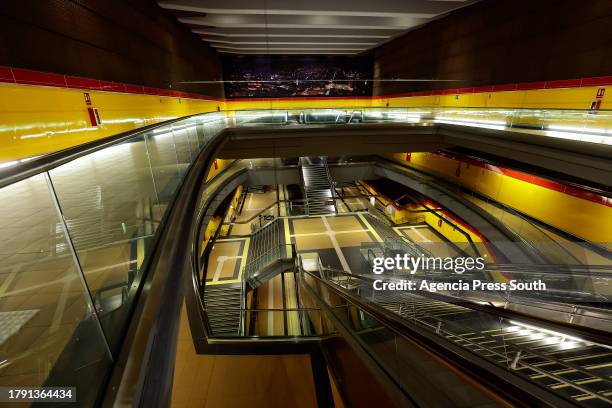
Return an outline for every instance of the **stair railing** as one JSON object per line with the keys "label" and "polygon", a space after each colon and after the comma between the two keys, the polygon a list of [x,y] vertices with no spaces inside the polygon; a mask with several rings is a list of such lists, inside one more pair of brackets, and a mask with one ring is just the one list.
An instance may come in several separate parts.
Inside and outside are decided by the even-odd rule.
{"label": "stair railing", "polygon": [[295,258],[296,251],[295,248],[295,244],[291,243],[281,243],[270,248],[263,253],[258,255],[257,257],[249,261],[245,266],[244,279],[247,282],[253,281],[258,273],[266,267],[277,261],[284,259],[291,259]]}
{"label": "stair railing", "polygon": [[332,178],[331,177],[327,160],[327,156],[323,157],[322,157],[327,179],[332,196],[332,198],[334,209],[334,211],[337,215],[338,211],[336,200],[337,198]]}

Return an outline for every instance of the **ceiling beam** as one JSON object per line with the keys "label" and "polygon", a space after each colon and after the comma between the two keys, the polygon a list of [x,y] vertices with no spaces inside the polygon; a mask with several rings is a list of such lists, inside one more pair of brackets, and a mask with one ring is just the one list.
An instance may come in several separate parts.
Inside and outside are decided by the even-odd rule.
{"label": "ceiling beam", "polygon": [[320,29],[317,32],[307,33],[300,29],[267,29],[263,28],[257,29],[235,28],[195,28],[192,32],[208,37],[215,36],[223,39],[234,38],[369,38],[381,40],[387,39],[402,30],[389,30],[385,31],[377,30],[362,30],[343,33],[333,29],[330,30]]}
{"label": "ceiling beam", "polygon": [[228,54],[251,55],[335,55],[356,55],[360,53],[360,51],[330,51],[310,50],[306,51],[294,50],[269,50],[263,51],[259,50],[251,51],[240,50],[218,49],[217,51],[222,54]]}
{"label": "ceiling beam", "polygon": [[370,47],[376,45],[376,41],[367,42],[362,39],[341,39],[328,37],[330,38],[309,38],[296,40],[296,39],[287,38],[273,39],[269,41],[262,41],[263,39],[259,39],[259,41],[253,39],[227,40],[221,40],[217,38],[204,38],[202,39],[215,47],[215,44],[241,46],[244,45],[297,45],[344,45],[365,46]]}
{"label": "ceiling beam", "polygon": [[253,15],[208,15],[204,17],[178,18],[180,22],[197,26],[198,25],[210,27],[241,28],[285,28],[328,29],[359,30],[363,29],[380,30],[403,30],[421,24],[424,20],[413,18],[362,17],[325,16],[309,15],[276,16]]}
{"label": "ceiling beam", "polygon": [[200,12],[210,14],[238,14],[243,15],[247,14],[254,15],[262,14],[273,15],[277,14],[284,15],[324,15],[378,17],[403,17],[432,18],[472,2],[463,0],[447,1],[413,0],[387,0],[383,1],[351,0],[314,0],[289,2],[285,0],[269,0],[257,2],[252,0],[168,0],[157,2],[161,7],[173,10]]}
{"label": "ceiling beam", "polygon": [[221,45],[213,44],[212,47],[219,49],[242,50],[257,50],[261,51],[274,50],[282,50],[289,51],[287,50],[308,51],[351,51],[356,52],[368,50],[368,47],[340,46],[331,46],[309,45],[292,45],[264,46],[260,45],[244,46]]}

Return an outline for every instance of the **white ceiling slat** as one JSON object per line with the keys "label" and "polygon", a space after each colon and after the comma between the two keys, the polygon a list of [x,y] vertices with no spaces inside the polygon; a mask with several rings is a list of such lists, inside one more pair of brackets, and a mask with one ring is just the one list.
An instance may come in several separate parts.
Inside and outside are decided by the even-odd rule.
{"label": "white ceiling slat", "polygon": [[232,28],[196,28],[192,31],[203,36],[214,36],[224,38],[234,38],[238,37],[247,38],[277,38],[281,37],[292,38],[301,38],[305,37],[318,38],[369,38],[383,40],[389,38],[401,30],[396,30],[383,31],[377,30],[361,30],[358,32],[350,31],[343,33],[338,30],[332,30],[319,29],[315,32],[306,33],[302,30],[298,29],[268,29],[262,28],[254,29]]}
{"label": "white ceiling slat", "polygon": [[292,15],[288,16],[276,15],[269,16],[261,15],[234,15],[216,14],[203,17],[195,17],[179,18],[179,21],[186,24],[206,26],[223,27],[232,27],[289,28],[293,27],[318,29],[323,28],[354,29],[365,29],[400,30],[423,23],[424,19],[387,17],[337,16],[305,15]]}
{"label": "white ceiling slat", "polygon": [[479,0],[193,0],[163,0],[158,2],[160,7],[175,12],[179,21],[190,26],[193,32],[199,35],[219,52],[228,53],[263,54],[357,54],[376,47],[389,40],[458,8],[474,3]]}
{"label": "white ceiling slat", "polygon": [[161,7],[173,10],[198,12],[212,14],[266,14],[271,15],[276,14],[289,15],[293,14],[310,15],[318,14],[323,15],[335,15],[377,17],[393,17],[400,16],[424,18],[432,18],[456,8],[471,2],[463,0],[447,1],[415,0],[386,0],[382,1],[362,0],[310,0],[306,1],[276,0],[257,1],[249,0],[168,0],[157,2]]}

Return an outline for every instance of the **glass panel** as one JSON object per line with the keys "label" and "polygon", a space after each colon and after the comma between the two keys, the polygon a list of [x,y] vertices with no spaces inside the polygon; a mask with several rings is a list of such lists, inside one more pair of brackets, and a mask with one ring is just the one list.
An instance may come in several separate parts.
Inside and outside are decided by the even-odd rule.
{"label": "glass panel", "polygon": [[[149,156],[150,164],[160,205],[165,207],[170,201],[177,189],[181,178],[178,163],[173,134],[170,127],[153,130],[145,134],[146,143]],[[160,220],[159,215],[155,219]]]}
{"label": "glass panel", "polygon": [[73,256],[44,175],[38,175],[0,190],[0,227],[3,232],[0,239],[0,386],[76,386],[80,406],[93,406],[106,372],[110,366],[110,356],[108,352],[80,272]]}
{"label": "glass panel", "polygon": [[203,146],[207,143],[209,138],[208,135],[210,131],[209,126],[205,126],[204,121],[205,116],[199,116],[194,118],[195,124],[196,122],[195,132],[198,140],[199,146]]}
{"label": "glass panel", "polygon": [[189,127],[185,131],[187,135],[191,152],[191,163],[195,160],[200,150],[200,142],[198,138],[197,129],[198,123],[193,119],[188,119]]}
{"label": "glass panel", "polygon": [[67,225],[106,335],[114,349],[135,292],[145,259],[150,255],[150,248],[158,223],[152,216],[158,203],[157,194],[149,165],[144,137],[140,136],[126,142],[112,146],[54,169],[50,173]]}
{"label": "glass panel", "polygon": [[283,124],[287,122],[287,112],[282,110],[258,110],[250,111],[244,110],[246,111],[236,111],[234,116],[236,125],[263,124]]}
{"label": "glass panel", "polygon": [[306,123],[313,124],[324,124],[345,123],[349,117],[346,110],[334,109],[318,109],[316,110],[311,110],[305,111],[305,119]]}
{"label": "glass panel", "polygon": [[181,122],[171,125],[175,146],[179,169],[180,174],[182,178],[191,162],[191,147],[189,142],[188,135],[187,131],[188,127],[193,126],[193,124]]}

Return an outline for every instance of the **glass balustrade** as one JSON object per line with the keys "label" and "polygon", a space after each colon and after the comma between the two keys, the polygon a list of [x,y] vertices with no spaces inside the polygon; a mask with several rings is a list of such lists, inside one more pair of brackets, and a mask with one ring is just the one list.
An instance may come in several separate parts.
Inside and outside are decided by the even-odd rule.
{"label": "glass balustrade", "polygon": [[434,123],[512,131],[593,143],[612,144],[612,112],[604,110],[593,111],[585,110],[550,109],[465,108],[447,107],[361,107],[359,108],[318,108],[229,111],[228,115],[233,119],[233,124],[237,126],[280,125],[350,124],[361,123],[410,123],[426,125]]}
{"label": "glass balustrade", "polygon": [[72,384],[79,389],[78,401],[83,406],[93,405],[116,356],[119,343],[125,331],[131,310],[153,252],[154,241],[187,170],[204,146],[227,125],[225,115],[212,114],[195,116],[133,134],[117,143],[109,144],[62,164],[46,168],[38,174],[0,188],[1,225],[0,271],[0,386],[47,386]]}

